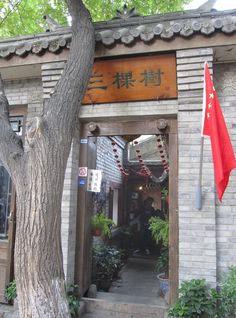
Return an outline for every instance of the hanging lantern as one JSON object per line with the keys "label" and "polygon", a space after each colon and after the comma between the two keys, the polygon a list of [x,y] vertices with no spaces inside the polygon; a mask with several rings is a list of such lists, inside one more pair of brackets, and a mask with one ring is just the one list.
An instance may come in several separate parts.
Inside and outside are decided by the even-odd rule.
{"label": "hanging lantern", "polygon": [[165,171],[166,172],[170,171],[169,170],[169,164],[167,152],[165,144],[163,140],[163,136],[161,135],[157,135],[157,146],[159,153],[162,164]]}
{"label": "hanging lantern", "polygon": [[115,158],[117,167],[124,176],[128,176],[129,174],[128,170],[127,170],[123,167],[120,159],[118,154],[117,145],[115,141],[112,141],[111,146],[112,144],[114,157]]}
{"label": "hanging lantern", "polygon": [[[147,177],[151,176],[151,172],[149,168],[145,165],[144,160],[142,158],[141,151],[140,149],[136,149],[136,156],[141,166],[141,171],[142,175]],[[135,143],[133,144],[138,145],[139,142],[137,140],[133,142]]]}

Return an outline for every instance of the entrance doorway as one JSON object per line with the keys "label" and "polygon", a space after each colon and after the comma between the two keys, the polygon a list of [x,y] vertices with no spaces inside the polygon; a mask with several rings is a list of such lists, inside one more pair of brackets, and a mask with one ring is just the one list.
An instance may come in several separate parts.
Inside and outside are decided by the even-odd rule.
{"label": "entrance doorway", "polygon": [[[91,282],[92,269],[91,240],[91,228],[90,224],[91,216],[95,212],[102,211],[113,220],[115,227],[113,231],[112,240],[118,239],[120,245],[131,253],[132,257],[131,264],[133,259],[146,260],[150,263],[154,257],[159,257],[161,250],[161,246],[156,244],[140,232],[140,216],[147,203],[152,208],[153,214],[157,214],[164,219],[168,219],[169,227],[169,264],[170,302],[174,301],[177,295],[178,279],[178,238],[177,195],[177,128],[175,119],[161,120],[156,119],[136,122],[91,123],[83,125],[80,152],[80,167],[87,167],[91,169],[102,170],[109,178],[102,178],[101,187],[98,193],[88,192],[85,183],[87,178],[79,178],[78,237],[77,241],[76,278],[80,285],[82,295],[87,290]],[[131,230],[132,240],[126,239],[125,234],[121,235],[122,230],[127,229]],[[169,203],[166,202],[169,197]]]}

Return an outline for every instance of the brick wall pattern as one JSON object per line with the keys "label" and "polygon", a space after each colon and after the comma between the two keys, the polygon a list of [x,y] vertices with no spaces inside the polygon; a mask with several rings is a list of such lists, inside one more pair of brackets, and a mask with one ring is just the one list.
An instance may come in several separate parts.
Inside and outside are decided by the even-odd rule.
{"label": "brick wall pattern", "polygon": [[178,180],[179,186],[179,277],[180,281],[193,278],[205,278],[214,286],[216,282],[216,231],[214,177],[209,140],[205,139],[204,152],[203,177],[203,208],[199,211],[195,209],[195,191],[198,179],[199,172],[200,152],[200,137],[202,109],[203,83],[203,72],[204,62],[208,61],[210,69],[212,69],[213,54],[212,49],[191,49],[187,50],[177,51],[178,105],[179,103],[178,120],[179,172]]}

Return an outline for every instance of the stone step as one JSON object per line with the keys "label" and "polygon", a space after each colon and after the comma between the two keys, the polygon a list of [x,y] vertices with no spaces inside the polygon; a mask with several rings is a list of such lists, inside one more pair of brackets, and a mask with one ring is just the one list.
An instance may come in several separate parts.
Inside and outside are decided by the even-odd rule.
{"label": "stone step", "polygon": [[96,313],[87,313],[83,314],[82,318],[145,318],[143,317],[148,318],[167,318],[167,315],[163,316],[159,316],[158,314],[149,316],[141,314],[135,314],[121,313],[106,311],[100,311]]}
{"label": "stone step", "polygon": [[[81,317],[86,318],[144,318],[165,318],[167,306],[155,305],[148,303],[133,303],[122,300],[116,301],[114,298],[111,302],[111,295],[109,300],[96,298],[97,299],[87,298],[82,298],[85,303],[85,314]],[[136,300],[140,302],[140,298]]]}
{"label": "stone step", "polygon": [[124,294],[116,292],[98,292],[96,298],[98,299],[102,299],[112,303],[113,302],[133,303],[133,304],[137,303],[138,304],[146,304],[155,305],[163,307],[166,307],[167,305],[163,297],[158,296],[157,294],[154,298],[154,296],[149,296],[133,295],[131,289],[129,294]]}

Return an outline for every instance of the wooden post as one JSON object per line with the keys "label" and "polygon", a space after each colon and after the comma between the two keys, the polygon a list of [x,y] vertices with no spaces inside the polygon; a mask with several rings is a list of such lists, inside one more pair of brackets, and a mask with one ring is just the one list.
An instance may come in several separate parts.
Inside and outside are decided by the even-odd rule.
{"label": "wooden post", "polygon": [[178,276],[179,264],[179,237],[178,232],[179,234],[178,223],[178,168],[177,133],[169,133],[169,164],[170,168],[169,181],[169,233],[170,231],[169,244],[170,249],[169,252],[169,265],[170,263],[169,270],[170,292],[170,304],[173,304],[177,298],[178,294],[179,274]]}

